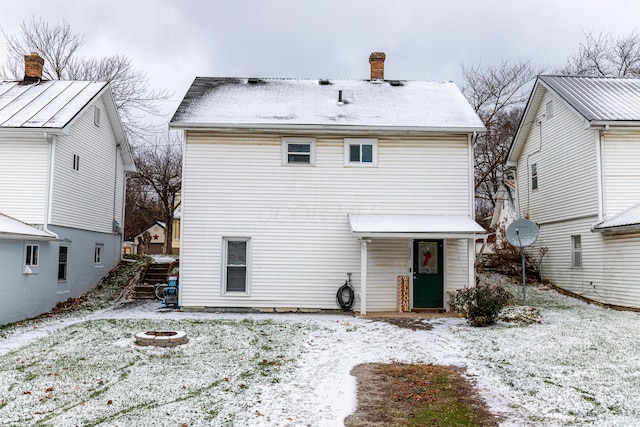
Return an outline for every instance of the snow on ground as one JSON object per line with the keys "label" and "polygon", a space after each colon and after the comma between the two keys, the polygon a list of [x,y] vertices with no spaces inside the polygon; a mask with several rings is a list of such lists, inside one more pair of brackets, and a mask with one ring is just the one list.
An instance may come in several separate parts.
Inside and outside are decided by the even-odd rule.
{"label": "snow on ground", "polygon": [[[637,313],[620,312],[591,306],[547,290],[528,289],[528,303],[541,308],[543,323],[523,326],[502,323],[490,328],[472,328],[458,318],[431,319],[432,331],[405,330],[384,322],[337,314],[269,314],[185,313],[162,309],[158,302],[129,303],[81,318],[50,321],[8,332],[0,340],[0,426],[41,424],[61,426],[88,425],[163,425],[337,426],[356,408],[355,380],[349,373],[354,365],[366,362],[411,362],[453,365],[465,368],[468,377],[474,381],[493,412],[504,416],[503,426],[546,426],[571,425],[622,426],[640,425],[640,374],[637,370],[640,329]],[[133,333],[155,329],[185,330],[190,338],[189,344],[171,348],[140,347],[134,343]]]}

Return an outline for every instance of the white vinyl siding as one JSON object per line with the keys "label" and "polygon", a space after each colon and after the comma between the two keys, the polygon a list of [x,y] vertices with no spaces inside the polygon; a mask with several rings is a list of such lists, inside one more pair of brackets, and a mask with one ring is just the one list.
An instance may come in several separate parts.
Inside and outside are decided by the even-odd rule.
{"label": "white vinyl siding", "polygon": [[[122,199],[124,180],[123,163],[117,150],[115,138],[111,126],[107,126],[106,114],[101,120],[102,126],[96,127],[93,122],[93,110],[89,109],[72,126],[71,134],[57,137],[55,149],[55,173],[51,224],[108,233],[112,233],[112,223],[114,212],[118,222],[122,227]],[[71,168],[77,155],[81,161],[79,171]],[[116,155],[117,157],[117,178],[116,175]],[[102,107],[101,100],[96,103]]]}
{"label": "white vinyl siding", "polygon": [[630,133],[623,133],[605,132],[603,136],[603,156],[605,208],[604,215],[610,217],[640,202],[640,132]]}
{"label": "white vinyl siding", "polygon": [[[351,235],[347,213],[446,214],[468,215],[470,211],[469,183],[470,161],[467,135],[450,136],[378,138],[378,168],[344,168],[344,137],[316,137],[316,165],[312,168],[282,167],[281,137],[273,135],[229,135],[200,132],[187,132],[183,189],[183,213],[181,258],[181,306],[240,307],[337,308],[335,294],[346,278],[346,273],[351,271],[354,288],[360,287],[360,242]],[[223,236],[252,236],[251,296],[242,298],[220,294],[222,240]],[[371,273],[368,278],[373,288],[392,286],[395,290],[396,278],[386,277],[379,286]],[[243,173],[237,173],[240,161]],[[391,302],[395,308],[396,297]]]}
{"label": "white vinyl siding", "polygon": [[[397,287],[397,280],[398,276],[404,276],[408,275],[408,248],[406,240],[381,240],[373,240],[368,246],[368,255],[367,310],[372,312],[381,311],[397,311],[398,298]],[[357,290],[358,302],[361,297],[360,287]]]}
{"label": "white vinyl siding", "polygon": [[49,143],[44,139],[24,139],[14,140],[0,137],[0,212],[31,224],[44,224],[46,220],[47,179],[49,151]]}
{"label": "white vinyl siding", "polygon": [[[597,215],[599,211],[597,161],[598,146],[597,141],[597,131],[585,129],[584,122],[562,102],[554,102],[554,115],[552,121],[546,118],[544,106],[554,97],[548,92],[543,98],[536,120],[541,124],[532,126],[518,161],[517,175],[518,179],[518,216],[529,215],[532,220],[538,223],[576,218],[588,215]],[[535,191],[531,190],[531,167],[537,163],[538,187]]]}

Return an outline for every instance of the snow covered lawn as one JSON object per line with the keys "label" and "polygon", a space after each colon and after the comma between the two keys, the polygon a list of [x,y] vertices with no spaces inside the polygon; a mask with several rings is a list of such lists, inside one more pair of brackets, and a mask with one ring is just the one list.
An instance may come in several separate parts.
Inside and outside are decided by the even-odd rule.
{"label": "snow covered lawn", "polygon": [[[577,425],[624,426],[640,425],[639,314],[609,310],[585,304],[548,290],[528,289],[528,302],[542,310],[542,323],[519,327],[504,323],[488,328],[471,328],[460,318],[431,319],[432,331],[413,331],[382,322],[336,314],[262,314],[184,313],[161,310],[158,302],[128,304],[80,318],[49,320],[4,333],[0,341],[0,425],[111,426],[139,425],[152,426],[208,425],[223,426],[338,426],[355,407],[355,380],[348,372],[358,363],[397,361],[463,366],[493,411],[504,417],[503,426]],[[187,331],[189,344],[168,348],[136,346],[133,336],[137,332],[162,329]]]}

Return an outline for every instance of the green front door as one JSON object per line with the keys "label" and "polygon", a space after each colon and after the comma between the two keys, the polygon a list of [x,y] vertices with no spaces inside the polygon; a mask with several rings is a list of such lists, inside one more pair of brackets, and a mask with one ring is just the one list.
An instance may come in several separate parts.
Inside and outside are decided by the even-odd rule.
{"label": "green front door", "polygon": [[413,271],[413,308],[443,308],[443,276],[443,240],[415,240],[413,254],[414,254]]}

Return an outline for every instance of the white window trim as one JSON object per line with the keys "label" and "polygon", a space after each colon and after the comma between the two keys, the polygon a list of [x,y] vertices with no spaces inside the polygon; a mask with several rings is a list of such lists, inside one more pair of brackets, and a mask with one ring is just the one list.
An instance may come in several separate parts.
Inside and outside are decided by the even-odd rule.
{"label": "white window trim", "polygon": [[69,256],[69,246],[67,245],[60,245],[58,251],[58,272],[59,274],[60,263],[61,265],[60,258],[60,248],[63,248],[62,247],[66,248],[66,256],[67,258],[65,262],[64,261],[65,267],[65,277],[62,279],[58,277],[58,282],[64,282],[68,280],[68,276]]}
{"label": "white window trim", "polygon": [[97,244],[95,245],[94,254],[94,263],[95,267],[102,267],[103,265],[104,248],[104,244]]}
{"label": "white window trim", "polygon": [[[344,165],[347,167],[376,167],[378,159],[378,139],[374,138],[344,138]],[[372,145],[372,162],[367,162],[363,163],[362,161],[354,162],[356,161],[350,161],[350,145]]]}
{"label": "white window trim", "polygon": [[[571,267],[575,269],[579,269],[583,268],[583,255],[582,242],[581,235],[571,235]],[[576,238],[580,239],[580,248],[575,248]],[[580,262],[577,266],[576,259],[576,254],[580,254]]]}
{"label": "white window trim", "polygon": [[94,110],[94,124],[95,126],[100,127],[101,119],[101,110],[100,108],[96,106]]}
{"label": "white window trim", "polygon": [[[538,168],[537,163],[532,163],[530,167],[530,171],[531,177],[529,185],[530,185],[531,191],[537,191],[539,188],[539,172]],[[534,178],[535,180],[535,189],[534,186]],[[534,168],[535,170],[535,175],[534,172]]]}
{"label": "white window trim", "polygon": [[[23,255],[23,274],[38,274],[39,270],[39,262],[42,254],[40,249],[40,245],[35,243],[29,242],[25,242],[24,246]],[[37,256],[36,263],[27,264],[26,260],[27,256],[28,248],[30,247],[36,247]]]}
{"label": "white window trim", "polygon": [[[221,295],[234,296],[250,296],[251,280],[251,237],[223,237],[222,241],[221,262]],[[234,242],[237,241],[242,241],[246,242],[246,278],[245,291],[227,291],[227,254],[228,242]]]}
{"label": "white window trim", "polygon": [[[282,164],[288,166],[314,166],[316,162],[316,138],[291,137],[282,137]],[[288,158],[288,144],[310,144],[310,163],[289,163]]]}

